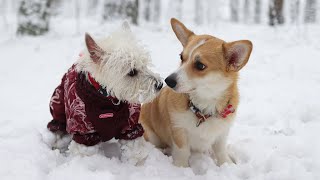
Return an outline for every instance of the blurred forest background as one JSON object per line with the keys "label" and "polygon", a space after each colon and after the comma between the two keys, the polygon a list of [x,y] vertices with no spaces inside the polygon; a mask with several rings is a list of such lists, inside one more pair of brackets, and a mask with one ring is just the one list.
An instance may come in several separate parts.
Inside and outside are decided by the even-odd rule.
{"label": "blurred forest background", "polygon": [[319,24],[318,14],[320,10],[320,5],[318,0],[0,0],[0,12],[1,20],[0,27],[15,34],[24,35],[42,35],[50,31],[52,19],[56,18],[72,20],[74,32],[79,32],[80,25],[87,22],[84,19],[101,23],[126,19],[138,26],[159,26],[166,25],[171,17],[175,17],[183,21],[197,25],[214,25],[221,22],[234,23],[266,25],[275,27],[280,25],[299,26],[307,24]]}

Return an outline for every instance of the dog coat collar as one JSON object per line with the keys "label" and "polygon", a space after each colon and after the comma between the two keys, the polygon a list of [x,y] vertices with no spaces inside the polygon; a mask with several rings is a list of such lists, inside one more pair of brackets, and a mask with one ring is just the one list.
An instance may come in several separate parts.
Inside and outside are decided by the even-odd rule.
{"label": "dog coat collar", "polygon": [[235,112],[235,110],[232,105],[228,103],[228,104],[224,110],[219,114],[218,115],[217,109],[215,114],[211,113],[209,114],[205,114],[197,107],[193,104],[191,100],[189,102],[189,108],[195,115],[198,119],[196,126],[197,127],[206,120],[214,115],[217,117],[219,116],[223,118],[225,118],[230,114]]}
{"label": "dog coat collar", "polygon": [[[94,86],[97,91],[103,95],[107,97],[109,96],[109,94],[106,88],[101,86],[91,75],[88,71],[87,75],[89,82]],[[81,52],[80,54],[79,52],[79,57],[83,57],[84,54]]]}
{"label": "dog coat collar", "polygon": [[91,75],[90,73],[87,73],[88,79],[89,81],[95,88],[99,93],[107,97],[110,96],[110,95],[107,90],[106,87],[102,87]]}
{"label": "dog coat collar", "polygon": [[95,89],[99,90],[101,86],[100,85],[91,75],[90,73],[87,73],[89,82],[95,87]]}

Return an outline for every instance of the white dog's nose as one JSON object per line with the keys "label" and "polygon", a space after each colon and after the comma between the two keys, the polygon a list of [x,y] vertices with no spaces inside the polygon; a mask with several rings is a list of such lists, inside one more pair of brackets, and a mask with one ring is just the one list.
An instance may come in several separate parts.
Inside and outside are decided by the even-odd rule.
{"label": "white dog's nose", "polygon": [[163,83],[161,81],[160,83],[156,83],[155,85],[155,89],[159,91],[160,90],[162,89],[163,85]]}

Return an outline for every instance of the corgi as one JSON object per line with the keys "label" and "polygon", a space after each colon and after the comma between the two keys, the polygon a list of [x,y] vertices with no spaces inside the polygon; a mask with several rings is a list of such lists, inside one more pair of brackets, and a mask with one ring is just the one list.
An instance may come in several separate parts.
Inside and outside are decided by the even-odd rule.
{"label": "corgi", "polygon": [[162,89],[157,97],[151,102],[143,104],[139,120],[145,130],[144,138],[159,148],[170,147],[174,165],[182,167],[189,167],[189,158],[192,152],[212,152],[212,158],[214,158],[219,166],[225,163],[235,163],[228,153],[226,146],[228,134],[231,126],[234,120],[239,101],[238,82],[238,71],[246,65],[249,59],[253,46],[250,40],[242,40],[231,42],[227,42],[210,35],[197,35],[185,27],[185,25],[176,19],[172,18],[171,25],[174,32],[183,47],[183,51],[180,54],[181,64],[179,68],[165,79],[167,86]]}

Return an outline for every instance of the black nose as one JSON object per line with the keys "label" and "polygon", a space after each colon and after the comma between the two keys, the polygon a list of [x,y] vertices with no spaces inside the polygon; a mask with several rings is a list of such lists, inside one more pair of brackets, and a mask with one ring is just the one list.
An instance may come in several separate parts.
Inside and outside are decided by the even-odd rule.
{"label": "black nose", "polygon": [[160,83],[156,83],[155,86],[156,91],[157,90],[161,90],[162,86],[163,88],[163,83],[161,81]]}
{"label": "black nose", "polygon": [[172,74],[166,78],[165,81],[167,85],[171,88],[174,88],[175,87],[177,83],[176,78],[176,74]]}

